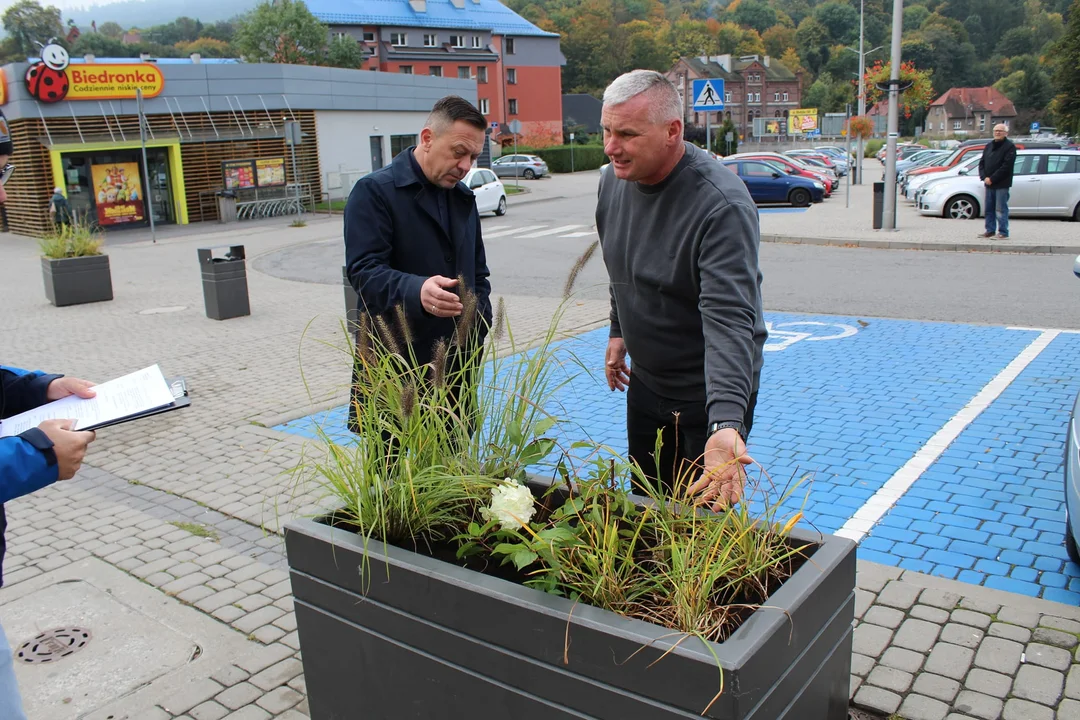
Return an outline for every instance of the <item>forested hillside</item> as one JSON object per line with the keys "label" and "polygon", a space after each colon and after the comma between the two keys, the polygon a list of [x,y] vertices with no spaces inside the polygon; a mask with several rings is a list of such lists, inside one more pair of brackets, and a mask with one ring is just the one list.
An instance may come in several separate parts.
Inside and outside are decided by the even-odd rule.
{"label": "forested hillside", "polygon": [[[564,92],[599,93],[618,73],[638,67],[666,70],[681,55],[769,54],[793,69],[804,70],[804,106],[839,112],[854,99],[858,68],[859,0],[531,0],[505,0],[509,6],[539,26],[560,33],[567,62],[563,76]],[[1055,66],[1067,56],[1055,51],[1066,32],[1070,11],[1080,14],[1080,0],[909,0],[905,1],[902,60],[913,62],[918,70],[930,70],[935,97],[951,87],[998,86],[1014,103],[1023,120],[1044,114],[1056,94],[1080,94],[1080,87],[1055,87]],[[868,65],[890,59],[892,0],[865,0],[865,47]],[[1080,31],[1080,22],[1073,20],[1074,33]]]}

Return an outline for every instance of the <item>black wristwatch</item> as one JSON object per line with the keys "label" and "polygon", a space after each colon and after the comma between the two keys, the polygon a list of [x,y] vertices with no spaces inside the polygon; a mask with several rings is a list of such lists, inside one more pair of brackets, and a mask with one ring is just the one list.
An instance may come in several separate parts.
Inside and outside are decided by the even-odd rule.
{"label": "black wristwatch", "polygon": [[738,421],[719,421],[711,423],[708,427],[708,435],[711,436],[721,429],[734,428],[745,441],[745,435],[743,423]]}

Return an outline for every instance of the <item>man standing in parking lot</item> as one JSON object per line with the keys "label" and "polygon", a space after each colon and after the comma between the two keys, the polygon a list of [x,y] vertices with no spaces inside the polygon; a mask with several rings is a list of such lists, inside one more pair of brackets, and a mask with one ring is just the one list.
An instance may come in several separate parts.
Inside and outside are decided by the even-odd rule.
{"label": "man standing in parking lot", "polygon": [[[671,489],[677,480],[695,480],[688,491],[717,508],[741,500],[745,481],[744,465],[752,462],[744,446],[753,421],[766,335],[762,312],[758,212],[743,182],[707,152],[683,141],[683,104],[674,86],[658,72],[638,70],[620,76],[605,90],[601,123],[610,166],[601,173],[596,222],[610,281],[610,332],[605,371],[610,390],[627,390],[627,434],[629,454],[649,477]],[[663,440],[659,458],[654,453],[658,432]],[[704,469],[699,478],[689,472],[694,466]]]}
{"label": "man standing in parking lot", "polygon": [[1007,125],[999,124],[994,127],[994,138],[984,149],[979,165],[979,176],[986,188],[984,205],[985,231],[980,236],[986,238],[996,237],[1000,239],[1009,238],[1008,223],[1008,202],[1010,189],[1012,184],[1016,151],[1016,147],[1007,137]]}

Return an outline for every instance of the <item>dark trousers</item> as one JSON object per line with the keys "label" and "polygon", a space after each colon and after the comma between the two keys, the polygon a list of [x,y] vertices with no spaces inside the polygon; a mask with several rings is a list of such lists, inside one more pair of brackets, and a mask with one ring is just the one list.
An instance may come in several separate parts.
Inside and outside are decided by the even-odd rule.
{"label": "dark trousers", "polygon": [[[631,459],[640,465],[644,474],[655,482],[659,482],[670,491],[674,486],[677,478],[684,488],[696,480],[704,465],[704,454],[708,433],[708,418],[706,404],[702,402],[691,402],[667,399],[658,395],[635,378],[632,372],[627,393],[627,423],[628,453]],[[752,426],[758,392],[752,392],[743,420],[747,437]],[[662,432],[662,445],[659,458],[655,457],[657,432]],[[632,484],[632,493],[643,494],[644,490],[635,479]]]}

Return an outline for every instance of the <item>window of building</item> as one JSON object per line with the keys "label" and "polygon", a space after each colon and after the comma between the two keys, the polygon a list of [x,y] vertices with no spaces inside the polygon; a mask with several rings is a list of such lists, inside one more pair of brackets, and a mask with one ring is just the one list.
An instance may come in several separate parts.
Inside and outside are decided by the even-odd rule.
{"label": "window of building", "polygon": [[490,107],[489,100],[485,98],[481,98],[483,99],[479,99],[479,111],[484,115],[488,115],[490,111]]}
{"label": "window of building", "polygon": [[468,66],[458,66],[458,79],[471,79],[472,75],[471,72],[471,68]]}
{"label": "window of building", "polygon": [[473,35],[472,38],[472,47],[477,49],[482,48],[482,36]]}
{"label": "window of building", "polygon": [[437,38],[436,34],[423,34],[423,41],[424,47],[437,47]]}
{"label": "window of building", "polygon": [[731,103],[732,101],[732,95],[731,91],[725,91],[725,103]]}
{"label": "window of building", "polygon": [[783,101],[787,102],[789,100],[789,96],[788,92],[783,92],[782,96],[783,100]]}
{"label": "window of building", "polygon": [[774,101],[776,102],[780,101],[780,93],[781,92],[778,91],[774,92]]}
{"label": "window of building", "polygon": [[390,41],[392,46],[400,47],[407,45],[407,33],[390,33]]}
{"label": "window of building", "polygon": [[516,54],[515,40],[514,38],[505,38],[505,54]]}
{"label": "window of building", "polygon": [[507,70],[507,80],[508,84],[516,84],[517,80],[516,69],[512,68]]}
{"label": "window of building", "polygon": [[962,129],[962,125],[961,121],[957,120],[954,120],[953,125],[953,130],[960,130]]}
{"label": "window of building", "polygon": [[509,110],[509,114],[514,115],[518,114],[518,101],[515,99],[508,99]]}
{"label": "window of building", "polygon": [[364,31],[363,34],[363,42],[375,42],[375,33],[371,31]]}
{"label": "window of building", "polygon": [[345,39],[349,37],[348,33],[344,32],[334,32],[333,35],[334,39],[339,40]]}
{"label": "window of building", "polygon": [[417,135],[390,135],[391,155],[393,157],[412,146],[417,144]]}
{"label": "window of building", "polygon": [[450,35],[450,43],[453,47],[458,48],[462,48],[466,47],[465,35]]}
{"label": "window of building", "polygon": [[478,66],[477,71],[477,83],[488,83],[488,68],[485,66]]}
{"label": "window of building", "polygon": [[399,69],[401,74],[406,74],[410,75],[414,74],[413,65],[402,65]]}
{"label": "window of building", "polygon": [[979,130],[982,131],[986,129],[986,115],[979,115]]}
{"label": "window of building", "polygon": [[429,69],[429,75],[433,77],[443,77],[443,70],[441,66],[430,66]]}

